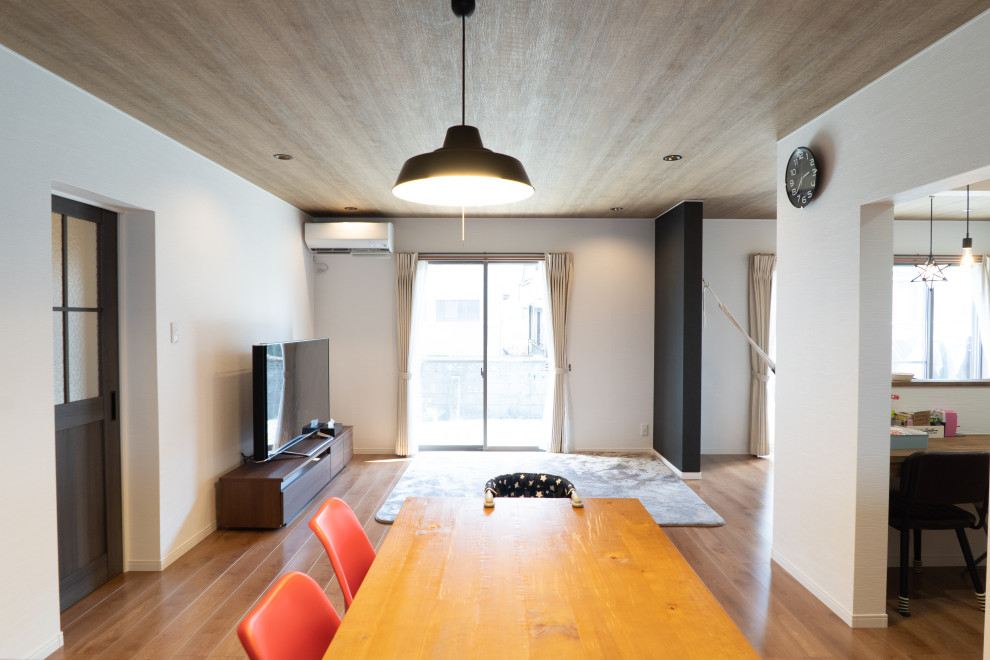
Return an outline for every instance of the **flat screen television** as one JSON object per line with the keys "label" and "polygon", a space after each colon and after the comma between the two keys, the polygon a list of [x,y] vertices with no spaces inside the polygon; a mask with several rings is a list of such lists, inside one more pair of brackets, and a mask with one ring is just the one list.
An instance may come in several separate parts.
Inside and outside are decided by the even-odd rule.
{"label": "flat screen television", "polygon": [[252,347],[254,461],[266,461],[279,453],[288,450],[296,443],[322,431],[331,434],[325,427],[331,420],[329,402],[329,338],[258,344]]}

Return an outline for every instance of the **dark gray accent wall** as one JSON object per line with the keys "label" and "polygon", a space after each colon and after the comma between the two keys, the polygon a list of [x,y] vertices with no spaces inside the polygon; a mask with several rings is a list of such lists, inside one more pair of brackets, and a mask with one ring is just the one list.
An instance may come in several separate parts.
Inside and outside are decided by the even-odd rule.
{"label": "dark gray accent wall", "polygon": [[702,202],[685,201],[655,219],[655,319],[653,447],[681,472],[700,472],[701,361],[703,288],[702,283]]}

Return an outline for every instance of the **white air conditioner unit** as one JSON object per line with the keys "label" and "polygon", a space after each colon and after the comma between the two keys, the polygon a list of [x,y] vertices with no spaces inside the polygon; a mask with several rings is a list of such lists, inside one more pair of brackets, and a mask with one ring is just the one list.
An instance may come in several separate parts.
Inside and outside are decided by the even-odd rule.
{"label": "white air conditioner unit", "polygon": [[306,223],[304,229],[304,237],[307,246],[312,253],[340,253],[374,255],[385,255],[393,252],[394,231],[392,222],[370,221],[322,221],[318,221]]}

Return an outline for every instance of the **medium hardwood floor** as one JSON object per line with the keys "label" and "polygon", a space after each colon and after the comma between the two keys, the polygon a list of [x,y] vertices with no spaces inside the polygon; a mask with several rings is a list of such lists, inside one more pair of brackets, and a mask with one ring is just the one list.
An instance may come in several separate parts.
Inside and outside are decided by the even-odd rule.
{"label": "medium hardwood floor", "polygon": [[[664,528],[667,534],[763,658],[982,658],[983,619],[965,575],[959,569],[927,569],[922,575],[912,575],[912,618],[906,619],[896,614],[896,568],[888,576],[889,629],[852,630],[770,559],[772,482],[769,461],[739,456],[704,456],[702,462],[704,480],[688,482],[728,523],[722,528]],[[374,521],[374,515],[408,462],[391,456],[356,455],[348,466],[301,515],[276,532],[216,531],[161,573],[124,573],[65,611],[61,617],[65,645],[50,658],[245,658],[235,632],[236,624],[275,579],[288,570],[305,571],[322,584],[338,612],[343,612],[343,600],[324,550],[306,524],[322,500],[334,495],[350,503],[377,548],[389,528]]]}
{"label": "medium hardwood floor", "polygon": [[727,521],[725,526],[716,528],[665,528],[665,532],[761,656],[767,659],[834,658],[908,658],[943,659],[982,658],[984,613],[979,610],[971,583],[963,568],[925,568],[923,573],[911,576],[911,618],[906,618],[896,613],[898,570],[889,568],[887,598],[888,629],[851,629],[777,564],[770,561],[772,534],[772,461],[744,456],[702,456],[703,479],[686,482]]}

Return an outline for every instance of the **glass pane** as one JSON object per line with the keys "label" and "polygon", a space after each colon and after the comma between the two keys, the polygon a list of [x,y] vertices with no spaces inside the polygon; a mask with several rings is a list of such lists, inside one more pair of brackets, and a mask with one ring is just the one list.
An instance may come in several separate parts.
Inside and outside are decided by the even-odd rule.
{"label": "glass pane", "polygon": [[54,307],[60,307],[63,305],[62,296],[62,225],[60,214],[52,213],[51,215],[52,247],[51,251],[52,257],[52,278],[53,298],[52,303]]}
{"label": "glass pane", "polygon": [[551,433],[553,380],[549,368],[550,328],[546,278],[543,261],[518,263],[490,263],[488,270],[488,446],[537,447],[545,445]]}
{"label": "glass pane", "polygon": [[99,367],[98,314],[94,312],[66,312],[68,323],[68,356],[69,402],[97,397],[99,393]]}
{"label": "glass pane", "polygon": [[977,357],[974,341],[974,317],[971,287],[971,279],[965,271],[956,265],[945,268],[946,281],[936,284],[934,292],[933,355],[933,378],[954,380],[969,379],[976,367]]}
{"label": "glass pane", "polygon": [[410,434],[418,445],[435,445],[481,446],[483,442],[483,380],[481,376],[483,340],[483,266],[479,263],[428,263],[417,274],[416,295],[421,297],[416,303],[410,359]]}
{"label": "glass pane", "polygon": [[892,340],[892,372],[914,373],[915,378],[925,378],[925,366],[927,351],[926,326],[928,288],[924,283],[910,281],[918,272],[914,266],[904,266],[898,265],[893,267]]}
{"label": "glass pane", "polygon": [[98,306],[97,287],[97,233],[98,227],[96,223],[71,217],[67,217],[67,273],[68,307],[94,307]]}
{"label": "glass pane", "polygon": [[56,311],[53,315],[53,344],[54,366],[54,400],[56,405],[65,403],[64,394],[64,347],[63,324],[64,314]]}

